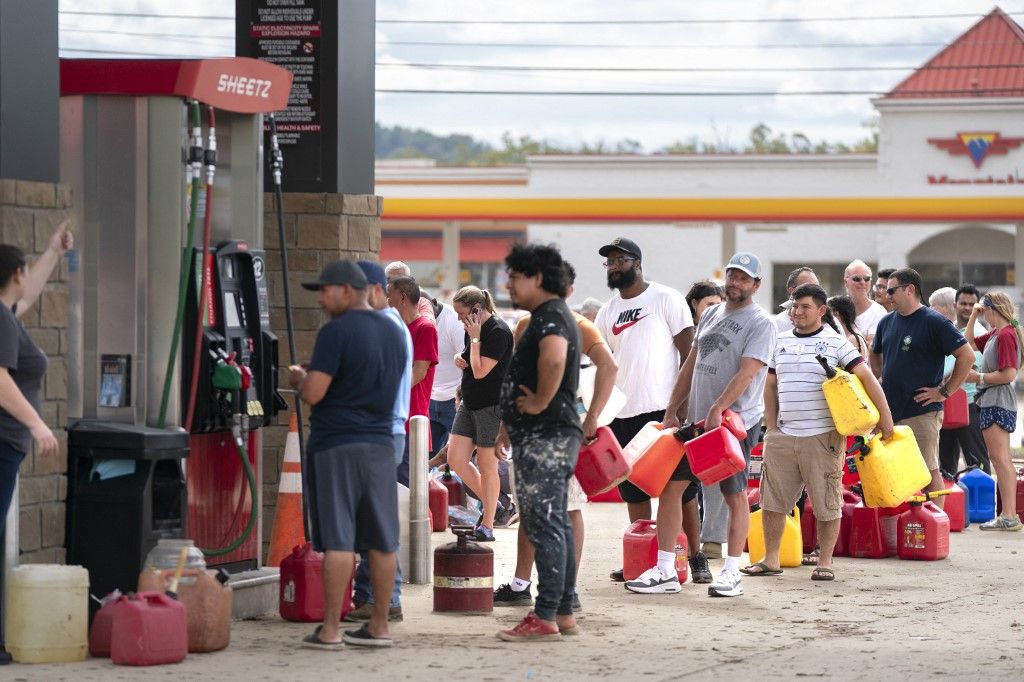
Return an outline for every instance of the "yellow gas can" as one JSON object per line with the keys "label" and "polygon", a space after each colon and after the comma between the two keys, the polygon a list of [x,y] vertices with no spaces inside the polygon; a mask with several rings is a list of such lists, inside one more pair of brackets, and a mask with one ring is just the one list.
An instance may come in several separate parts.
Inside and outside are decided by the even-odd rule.
{"label": "yellow gas can", "polygon": [[909,426],[899,425],[894,428],[893,437],[886,443],[878,433],[866,442],[861,438],[848,450],[848,454],[856,454],[855,461],[863,489],[865,505],[869,507],[897,507],[931,483],[931,475]]}
{"label": "yellow gas can", "polygon": [[837,430],[840,434],[848,436],[863,435],[875,427],[880,417],[879,411],[868,396],[860,378],[838,367],[832,369],[827,360],[820,355],[815,357],[824,368],[827,378],[821,385]]}
{"label": "yellow gas can", "polygon": [[[786,516],[784,529],[780,546],[780,567],[794,567],[801,566],[803,557],[802,551],[803,547],[800,518],[798,509],[794,508],[793,512]],[[749,557],[751,563],[759,562],[765,558],[765,544],[763,530],[762,509],[750,513],[750,521],[747,540]]]}

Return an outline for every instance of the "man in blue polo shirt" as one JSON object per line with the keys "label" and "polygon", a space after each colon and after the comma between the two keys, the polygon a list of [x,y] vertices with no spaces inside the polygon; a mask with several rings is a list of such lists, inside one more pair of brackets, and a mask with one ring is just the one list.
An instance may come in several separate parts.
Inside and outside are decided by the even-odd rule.
{"label": "man in blue polo shirt", "polygon": [[[879,377],[895,423],[911,428],[933,479],[925,490],[936,491],[946,488],[940,472],[938,445],[943,415],[943,402],[962,385],[975,360],[973,352],[964,337],[947,318],[922,303],[922,279],[914,269],[904,268],[891,273],[887,291],[893,304],[893,311],[880,320],[871,347],[871,364],[875,375]],[[948,379],[943,383],[944,358],[951,354],[957,360]],[[939,496],[935,502],[941,506],[944,498]]]}
{"label": "man in blue polo shirt", "polygon": [[[311,406],[307,477],[314,547],[323,553],[324,623],[301,641],[304,648],[336,649],[344,643],[361,646],[391,646],[388,624],[389,599],[394,579],[399,533],[396,477],[392,428],[396,397],[408,358],[404,337],[393,321],[371,308],[367,298],[367,277],[353,261],[335,261],[325,266],[316,281],[302,283],[306,289],[319,291],[320,306],[333,318],[319,330],[308,370],[298,366],[289,367],[289,382],[303,401]],[[340,633],[339,616],[356,551],[368,551],[375,604],[369,622],[358,629]]]}

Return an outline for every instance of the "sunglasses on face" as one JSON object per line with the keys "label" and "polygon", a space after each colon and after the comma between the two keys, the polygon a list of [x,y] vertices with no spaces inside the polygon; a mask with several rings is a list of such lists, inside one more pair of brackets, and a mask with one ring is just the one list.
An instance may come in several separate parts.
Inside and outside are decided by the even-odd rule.
{"label": "sunglasses on face", "polygon": [[629,256],[617,256],[619,257],[610,258],[602,263],[605,268],[618,267],[628,262],[636,260],[636,258]]}
{"label": "sunglasses on face", "polygon": [[860,282],[870,283],[872,279],[870,275],[864,276],[859,276],[855,275],[848,278],[853,282],[862,283]]}
{"label": "sunglasses on face", "polygon": [[908,284],[904,285],[899,285],[895,287],[891,287],[886,289],[886,291],[889,296],[893,296],[897,290],[902,289],[910,285]]}

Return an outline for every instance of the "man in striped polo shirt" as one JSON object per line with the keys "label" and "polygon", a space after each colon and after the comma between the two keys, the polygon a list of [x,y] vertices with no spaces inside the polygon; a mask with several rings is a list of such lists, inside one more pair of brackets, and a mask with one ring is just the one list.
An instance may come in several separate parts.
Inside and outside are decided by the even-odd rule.
{"label": "man in striped polo shirt", "polygon": [[860,378],[881,416],[878,427],[885,439],[891,437],[893,428],[892,417],[880,385],[860,354],[838,329],[826,305],[827,293],[817,284],[803,284],[793,292],[792,318],[795,328],[779,333],[765,386],[765,416],[767,431],[765,435],[761,484],[761,502],[766,553],[765,559],[740,570],[748,576],[777,575],[781,573],[779,552],[786,516],[793,508],[806,486],[814,506],[820,550],[818,564],[811,576],[813,580],[833,580],[832,555],[839,533],[842,505],[841,477],[846,438],[838,433],[822,389],[826,374],[816,356],[823,356],[831,367],[840,367]]}

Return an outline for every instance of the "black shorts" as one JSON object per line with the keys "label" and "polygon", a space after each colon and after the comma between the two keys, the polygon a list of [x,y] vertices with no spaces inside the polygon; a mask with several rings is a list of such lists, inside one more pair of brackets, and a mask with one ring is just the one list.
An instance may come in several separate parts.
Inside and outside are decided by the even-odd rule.
{"label": "black shorts", "polygon": [[[615,419],[610,423],[609,427],[622,447],[626,446],[646,424],[653,421],[660,423],[664,417],[664,410],[641,414],[632,417]],[[652,499],[647,494],[628,481],[623,481],[618,487],[620,494],[626,503],[643,503]],[[684,493],[682,501],[684,505],[697,497],[699,490],[699,485],[690,485]],[[674,473],[672,480],[685,480],[681,478],[676,478]]]}
{"label": "black shorts", "polygon": [[308,491],[312,521],[312,541],[317,551],[356,551],[375,550],[391,553],[397,550],[399,542],[399,525],[397,507],[397,484],[394,460],[394,446],[371,443],[353,443],[309,453]]}

